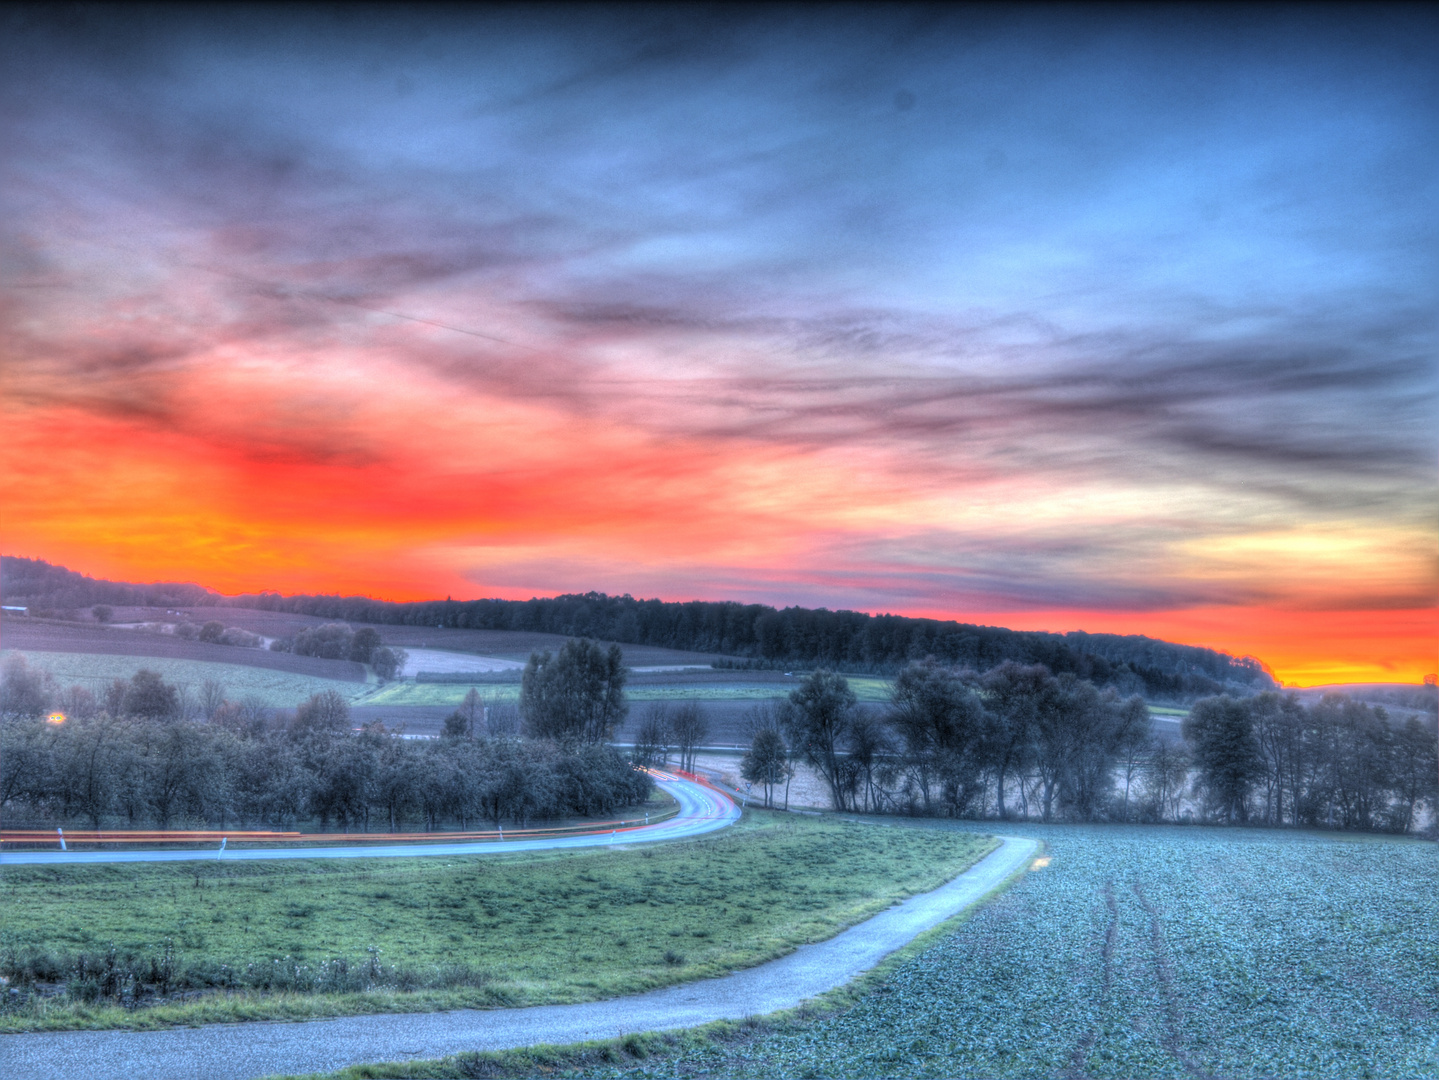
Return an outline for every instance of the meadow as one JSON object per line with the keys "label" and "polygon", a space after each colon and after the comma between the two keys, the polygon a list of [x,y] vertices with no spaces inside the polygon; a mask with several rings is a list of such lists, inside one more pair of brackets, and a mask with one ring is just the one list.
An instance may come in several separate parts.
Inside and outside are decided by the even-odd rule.
{"label": "meadow", "polygon": [[[209,679],[220,683],[230,699],[237,701],[253,698],[270,707],[292,707],[315,693],[334,690],[352,704],[361,701],[377,689],[378,683],[372,675],[369,682],[325,678],[239,663],[227,663],[166,657],[27,650],[20,652],[31,666],[48,671],[62,688],[77,683],[96,693],[115,679],[129,679],[141,668],[157,672],[167,683],[196,689]],[[1,656],[16,654],[17,650],[6,649]],[[235,649],[238,654],[256,651]]]}
{"label": "meadow", "polygon": [[349,1070],[343,1076],[553,1076],[1037,1077],[1433,1077],[1439,1074],[1439,865],[1432,842],[1235,829],[1012,826],[1003,831],[1038,836],[1047,843],[1049,860],[967,919],[897,961],[860,996],[763,1022],[569,1048],[550,1048]]}
{"label": "meadow", "polygon": [[[512,678],[505,680],[476,679],[472,682],[435,682],[397,681],[376,690],[364,698],[365,705],[398,707],[457,707],[472,687],[490,702],[514,702],[519,699],[520,683]],[[629,686],[625,695],[631,702],[641,706],[649,702],[677,703],[690,700],[760,702],[781,699],[791,687],[772,684],[699,684],[691,677],[676,675],[674,685],[655,685],[653,676],[644,682]],[[859,677],[848,680],[859,701],[876,703],[888,702],[892,682],[878,678]]]}
{"label": "meadow", "polygon": [[876,829],[838,821],[759,812],[714,838],[647,847],[506,857],[252,863],[211,863],[8,868],[0,881],[0,970],[18,990],[0,1010],[0,1030],[161,1026],[219,1020],[282,1019],[370,1012],[571,1002],[628,994],[752,966],[831,935],[912,894],[937,887],[993,848],[996,841],[973,833]]}

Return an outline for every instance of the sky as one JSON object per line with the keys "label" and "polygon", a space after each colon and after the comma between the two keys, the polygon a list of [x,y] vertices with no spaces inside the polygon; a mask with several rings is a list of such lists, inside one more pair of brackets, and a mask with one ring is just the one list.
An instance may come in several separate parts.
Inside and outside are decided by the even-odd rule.
{"label": "sky", "polygon": [[0,548],[111,579],[196,581],[223,591],[357,592],[396,600],[604,592],[893,612],[1023,628],[1138,633],[1260,657],[1285,684],[1418,680],[1436,668],[1439,586],[1439,17],[1426,8],[566,8],[12,8],[0,17]]}

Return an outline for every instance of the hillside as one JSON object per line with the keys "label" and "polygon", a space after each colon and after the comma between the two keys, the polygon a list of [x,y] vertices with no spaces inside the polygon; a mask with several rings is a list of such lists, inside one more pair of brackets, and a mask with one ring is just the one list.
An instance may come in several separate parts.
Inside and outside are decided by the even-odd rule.
{"label": "hillside", "polygon": [[1043,665],[1154,698],[1183,698],[1230,689],[1246,692],[1275,685],[1259,660],[1132,635],[1020,631],[941,620],[733,602],[673,602],[593,593],[516,601],[493,599],[395,603],[360,597],[266,593],[228,596],[188,583],[139,584],[98,580],[40,561],[0,555],[0,593],[6,602],[62,615],[98,604],[239,608],[379,625],[508,631],[591,637],[654,648],[720,654],[719,666],[766,668],[825,666],[856,673],[890,674],[911,660],[928,656],[978,670],[1009,660]]}

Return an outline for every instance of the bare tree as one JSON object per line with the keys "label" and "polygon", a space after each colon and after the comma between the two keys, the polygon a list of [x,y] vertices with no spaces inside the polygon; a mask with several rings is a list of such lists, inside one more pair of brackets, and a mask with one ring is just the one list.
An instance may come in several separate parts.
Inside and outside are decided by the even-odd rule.
{"label": "bare tree", "polygon": [[1153,746],[1143,769],[1145,784],[1157,820],[1178,820],[1183,793],[1188,779],[1190,762],[1188,753],[1183,746],[1159,740]]}
{"label": "bare tree", "polygon": [[313,695],[297,708],[291,727],[292,733],[297,736],[316,734],[335,734],[347,731],[350,726],[350,713],[348,703],[337,691],[327,690]]}
{"label": "bare tree", "polygon": [[834,810],[846,810],[846,784],[841,763],[840,745],[847,736],[854,717],[856,698],[843,676],[824,670],[810,673],[789,696],[789,707],[782,712],[790,745],[819,772],[829,789]]}
{"label": "bare tree", "polygon": [[468,733],[473,734],[481,733],[485,717],[485,712],[483,700],[477,688],[470,687],[460,705],[458,711],[463,714],[468,722]]}
{"label": "bare tree", "polygon": [[1122,821],[1129,821],[1129,806],[1132,784],[1137,777],[1153,741],[1153,727],[1147,704],[1139,695],[1133,695],[1120,705],[1118,720],[1119,728],[1115,743],[1118,764],[1124,784],[1120,815]]}
{"label": "bare tree", "polygon": [[51,707],[52,688],[47,684],[47,673],[29,666],[25,656],[17,654],[6,658],[0,678],[0,715],[11,717],[36,717],[42,715]]}
{"label": "bare tree", "polygon": [[132,678],[121,705],[123,715],[146,719],[175,719],[181,715],[181,703],[179,693],[175,687],[165,683],[158,673],[140,668]]}
{"label": "bare tree", "polygon": [[503,738],[516,737],[520,733],[521,723],[518,707],[515,702],[493,701],[485,707],[485,715],[486,731],[490,736]]}
{"label": "bare tree", "polygon": [[642,767],[661,766],[668,763],[673,734],[668,708],[664,702],[652,702],[647,707],[638,729],[632,762]]}
{"label": "bare tree", "polygon": [[764,805],[771,808],[773,804],[773,788],[787,779],[788,753],[782,737],[776,729],[765,727],[755,732],[751,745],[741,761],[741,775],[746,781],[761,784],[764,790]]}
{"label": "bare tree", "polygon": [[69,719],[89,719],[98,715],[101,710],[100,703],[92,692],[85,686],[74,684],[60,695],[60,709]]}
{"label": "bare tree", "polygon": [[850,775],[848,793],[852,809],[874,813],[883,803],[877,777],[883,763],[892,753],[894,748],[887,725],[881,717],[865,711],[856,710],[846,741],[847,754],[845,764]]}
{"label": "bare tree", "polygon": [[201,685],[199,692],[200,705],[204,716],[207,720],[213,720],[216,713],[225,702],[226,698],[224,685],[213,679],[207,679]]}
{"label": "bare tree", "polygon": [[[930,660],[906,666],[897,679],[891,697],[890,720],[903,740],[907,764],[927,811],[932,809],[932,792],[948,814],[962,815],[983,789],[983,772],[987,716],[978,694],[951,670]],[[870,790],[873,785],[873,759],[882,747],[868,745],[878,737],[883,741],[883,732],[867,732],[854,745],[869,759],[863,767]]]}
{"label": "bare tree", "polygon": [[697,751],[702,747],[709,733],[708,719],[703,709],[697,702],[690,701],[682,704],[675,710],[670,720],[672,735],[679,758],[679,767],[686,772],[694,772]]}
{"label": "bare tree", "polygon": [[978,680],[990,720],[987,758],[995,775],[998,814],[1002,819],[1008,817],[1005,800],[1007,778],[1014,773],[1020,777],[1019,790],[1026,817],[1028,797],[1024,775],[1033,759],[1038,706],[1053,677],[1043,665],[1024,665],[1008,661],[986,671]]}
{"label": "bare tree", "polygon": [[1227,695],[1206,698],[1196,703],[1182,725],[1183,736],[1192,749],[1206,803],[1210,811],[1230,823],[1248,821],[1249,796],[1256,781],[1263,777],[1263,764],[1260,743],[1256,734],[1252,702]]}
{"label": "bare tree", "polygon": [[380,646],[372,650],[370,664],[376,675],[384,682],[401,677],[408,659],[408,654],[404,649],[397,646]]}

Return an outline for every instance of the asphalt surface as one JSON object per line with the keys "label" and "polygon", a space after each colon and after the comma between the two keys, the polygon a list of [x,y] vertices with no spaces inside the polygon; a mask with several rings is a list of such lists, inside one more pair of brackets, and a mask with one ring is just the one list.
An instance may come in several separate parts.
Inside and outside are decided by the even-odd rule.
{"label": "asphalt surface", "polygon": [[559,1044],[618,1037],[634,1032],[692,1027],[723,1019],[738,1020],[790,1008],[848,982],[921,933],[973,905],[1027,863],[1037,850],[1036,841],[1006,837],[1000,848],[939,889],[911,898],[824,942],[802,947],[786,957],[723,977],[619,999],[583,1004],[417,1014],[391,1014],[297,1023],[244,1023],[150,1032],[91,1031],[0,1036],[0,1073],[9,1080],[242,1080],[276,1074],[332,1071],[356,1063],[439,1057],[457,1052],[511,1049],[536,1044]]}
{"label": "asphalt surface", "polygon": [[[569,836],[496,841],[295,848],[252,848],[116,851],[34,851],[0,852],[0,867],[25,864],[60,865],[107,863],[276,860],[281,859],[338,859],[511,854],[527,851],[608,846],[689,838],[723,828],[740,819],[741,811],[724,792],[673,775],[655,773],[657,785],[678,800],[679,814],[658,824]],[[0,1057],[0,1076],[5,1062]]]}

